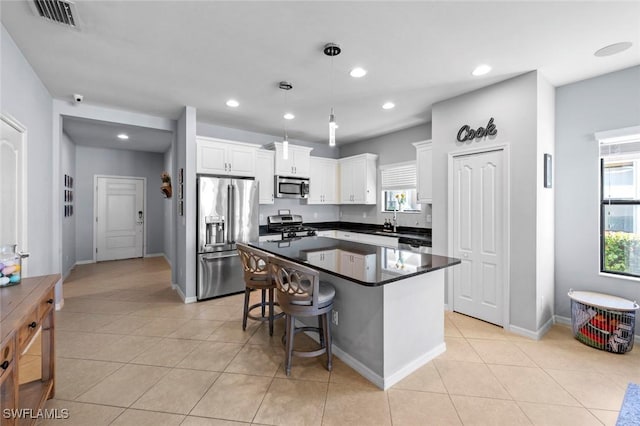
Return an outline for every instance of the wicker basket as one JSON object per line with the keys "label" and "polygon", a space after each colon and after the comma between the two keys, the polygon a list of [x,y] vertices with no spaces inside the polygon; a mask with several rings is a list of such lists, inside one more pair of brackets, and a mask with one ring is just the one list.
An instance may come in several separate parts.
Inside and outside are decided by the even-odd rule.
{"label": "wicker basket", "polygon": [[625,299],[614,296],[592,292],[576,291],[571,290],[568,295],[571,299],[572,323],[573,333],[576,339],[589,346],[610,352],[622,354],[631,350],[634,344],[635,320],[636,312],[639,308],[638,304]]}

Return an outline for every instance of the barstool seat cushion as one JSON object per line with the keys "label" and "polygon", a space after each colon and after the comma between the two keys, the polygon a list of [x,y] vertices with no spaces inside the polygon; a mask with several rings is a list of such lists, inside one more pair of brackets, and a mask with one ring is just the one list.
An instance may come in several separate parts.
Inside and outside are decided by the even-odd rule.
{"label": "barstool seat cushion", "polygon": [[[319,281],[318,303],[319,307],[324,306],[332,302],[335,296],[335,289],[331,283],[323,281]],[[293,299],[295,300],[291,300],[291,304],[298,305],[310,305],[311,303],[307,300],[297,300]]]}

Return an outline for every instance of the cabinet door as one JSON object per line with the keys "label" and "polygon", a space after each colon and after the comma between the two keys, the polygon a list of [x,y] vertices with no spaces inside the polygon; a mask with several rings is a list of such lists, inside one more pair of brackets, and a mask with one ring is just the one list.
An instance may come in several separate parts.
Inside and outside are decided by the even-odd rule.
{"label": "cabinet door", "polygon": [[344,161],[340,163],[340,204],[353,204],[353,170],[352,161]]}
{"label": "cabinet door", "polygon": [[352,253],[343,251],[339,251],[339,270],[341,274],[349,277],[353,277],[354,270],[353,268]]}
{"label": "cabinet door", "polygon": [[228,174],[227,146],[224,144],[208,141],[197,141],[197,173],[220,174]]}
{"label": "cabinet door", "polygon": [[306,204],[322,204],[323,200],[325,181],[325,174],[324,163],[321,158],[314,157],[310,159],[310,169],[309,196]]}
{"label": "cabinet door", "polygon": [[324,268],[330,270],[334,271],[336,270],[337,262],[336,250],[329,250],[323,252],[322,263]]}
{"label": "cabinet door", "polygon": [[336,161],[325,162],[324,168],[323,191],[323,204],[338,204],[339,200],[338,175],[338,167]]}
{"label": "cabinet door", "polygon": [[283,158],[283,151],[280,147],[276,148],[275,163],[275,170],[277,175],[282,176],[293,176],[294,165],[293,158],[293,149],[289,146],[288,158],[286,159]]}
{"label": "cabinet door", "polygon": [[350,166],[352,170],[351,178],[352,180],[352,202],[358,204],[365,204],[367,200],[367,166],[365,158],[357,158],[350,162]]}
{"label": "cabinet door", "polygon": [[292,150],[293,158],[293,172],[296,177],[310,177],[310,154],[309,150],[305,149],[299,149],[295,148]]}
{"label": "cabinet door", "polygon": [[432,150],[431,145],[427,147],[421,147],[417,149],[417,160],[416,164],[417,170],[417,201],[420,203],[432,203]]}
{"label": "cabinet door", "polygon": [[255,149],[241,146],[235,146],[231,144],[228,147],[227,160],[230,174],[236,176],[255,176]]}
{"label": "cabinet door", "polygon": [[274,151],[258,150],[256,153],[256,179],[259,183],[259,204],[274,204]]}
{"label": "cabinet door", "polygon": [[363,255],[355,254],[351,254],[351,261],[353,265],[353,273],[352,277],[364,281],[367,274],[365,261],[365,257]]}

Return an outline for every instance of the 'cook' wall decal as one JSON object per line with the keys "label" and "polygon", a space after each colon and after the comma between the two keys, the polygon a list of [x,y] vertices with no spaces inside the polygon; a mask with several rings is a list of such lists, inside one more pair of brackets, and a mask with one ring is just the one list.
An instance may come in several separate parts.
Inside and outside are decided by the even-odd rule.
{"label": "'cook' wall decal", "polygon": [[497,129],[494,123],[494,118],[492,117],[489,121],[486,127],[480,127],[477,129],[471,129],[469,125],[462,126],[458,132],[457,136],[457,140],[460,142],[470,141],[476,138],[482,138],[486,136],[493,136],[497,134]]}

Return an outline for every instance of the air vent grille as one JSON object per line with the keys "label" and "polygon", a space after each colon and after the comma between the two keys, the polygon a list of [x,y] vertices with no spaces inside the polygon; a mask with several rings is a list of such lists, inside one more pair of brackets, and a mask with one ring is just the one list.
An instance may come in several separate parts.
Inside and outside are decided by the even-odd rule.
{"label": "air vent grille", "polygon": [[71,2],[59,0],[33,0],[34,9],[38,15],[48,20],[75,28],[78,28],[79,23],[75,15],[75,5]]}

